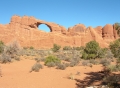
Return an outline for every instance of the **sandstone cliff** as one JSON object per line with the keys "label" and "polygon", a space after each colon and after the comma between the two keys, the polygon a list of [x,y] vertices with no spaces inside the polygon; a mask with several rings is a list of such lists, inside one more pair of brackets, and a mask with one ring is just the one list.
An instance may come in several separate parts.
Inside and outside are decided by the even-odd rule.
{"label": "sandstone cliff", "polygon": [[[108,47],[109,43],[113,41],[118,38],[117,32],[116,31],[114,25],[112,25],[108,24],[103,27],[99,26],[95,28],[90,27],[86,28],[85,25],[81,24],[78,24],[72,27],[68,28],[68,30],[64,27],[55,23],[49,22],[48,22],[41,20],[36,19],[33,17],[24,16],[22,17],[18,16],[14,15],[16,16],[12,16],[10,23],[6,25],[1,25],[0,23],[0,40],[1,40],[6,43],[8,43],[15,40],[19,41],[20,45],[25,47],[28,46],[28,47],[32,46],[36,48],[50,48],[52,47],[54,43],[58,44],[62,46],[83,46],[88,42],[92,40],[93,40],[97,41],[100,45],[102,47]],[[42,31],[38,29],[38,26],[42,24],[44,24],[50,28],[50,32],[49,33]]]}

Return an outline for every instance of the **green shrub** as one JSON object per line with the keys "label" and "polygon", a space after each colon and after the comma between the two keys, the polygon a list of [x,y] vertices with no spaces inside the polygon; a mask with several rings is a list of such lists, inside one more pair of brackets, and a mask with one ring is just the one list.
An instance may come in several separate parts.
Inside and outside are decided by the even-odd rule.
{"label": "green shrub", "polygon": [[0,52],[1,54],[4,50],[4,46],[5,46],[3,42],[1,40],[0,42]]}
{"label": "green shrub", "polygon": [[30,46],[29,49],[33,50],[35,48],[32,46]]}
{"label": "green shrub", "polygon": [[66,46],[62,48],[64,49],[62,50],[72,50],[72,47],[68,46]]}
{"label": "green shrub", "polygon": [[52,50],[54,52],[58,52],[61,47],[60,45],[54,44]]}
{"label": "green shrub", "polygon": [[120,51],[120,39],[117,39],[119,40],[115,40],[114,42],[111,42],[109,46],[111,51],[113,54],[115,58],[120,58],[120,53],[119,55]]}
{"label": "green shrub", "polygon": [[62,62],[61,61],[61,60],[54,56],[50,55],[51,56],[46,57],[45,61],[45,65],[47,65],[51,64],[51,63],[56,65]]}
{"label": "green shrub", "polygon": [[82,52],[82,58],[84,59],[88,59],[88,54],[86,52]]}
{"label": "green shrub", "polygon": [[84,49],[84,47],[82,46],[80,47],[73,47],[73,50],[75,50],[79,51]]}
{"label": "green shrub", "polygon": [[100,48],[98,51],[98,56],[96,57],[101,58],[105,58],[107,50],[107,48]]}
{"label": "green shrub", "polygon": [[38,71],[44,67],[39,63],[35,63],[32,67],[30,72],[35,71],[36,72],[40,72]]}
{"label": "green shrub", "polygon": [[95,41],[91,41],[87,43],[83,53],[82,56],[83,59],[95,59],[98,55],[98,50],[100,49],[99,44]]}

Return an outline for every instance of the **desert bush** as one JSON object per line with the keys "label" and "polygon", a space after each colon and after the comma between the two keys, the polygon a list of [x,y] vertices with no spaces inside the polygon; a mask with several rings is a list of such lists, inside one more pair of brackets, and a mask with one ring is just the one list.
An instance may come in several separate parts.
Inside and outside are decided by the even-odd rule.
{"label": "desert bush", "polygon": [[58,52],[61,47],[60,45],[54,44],[52,50],[54,52]]}
{"label": "desert bush", "polygon": [[64,63],[65,66],[68,67],[71,65],[68,63]]}
{"label": "desert bush", "polygon": [[40,60],[40,61],[44,62],[45,61],[45,57],[41,57]]}
{"label": "desert bush", "polygon": [[113,54],[115,58],[120,58],[120,53],[119,55],[120,51],[120,39],[117,39],[119,40],[115,40],[114,42],[111,42],[109,46],[111,51]]}
{"label": "desert bush", "polygon": [[67,58],[66,55],[62,54],[59,54],[55,56],[61,60],[65,60]]}
{"label": "desert bush", "polygon": [[88,60],[87,56],[88,58],[88,54],[87,53],[83,51],[82,54],[82,58],[86,60],[87,58]]}
{"label": "desert bush", "polygon": [[65,57],[64,60],[70,62],[71,62],[72,58],[68,57]]}
{"label": "desert bush", "polygon": [[20,47],[18,43],[16,41],[14,42],[9,45],[4,47],[4,51],[1,56],[1,63],[4,63],[11,62],[12,59],[16,60],[20,60],[18,53],[20,51]]}
{"label": "desert bush", "polygon": [[109,59],[113,59],[114,57],[113,52],[112,54],[111,50],[108,49],[105,53],[105,58]]}
{"label": "desert bush", "polygon": [[24,55],[31,56],[35,56],[36,55],[36,51],[32,49],[26,49],[28,50],[23,50],[25,51]]}
{"label": "desert bush", "polygon": [[55,67],[57,65],[53,62],[48,62],[50,63],[45,64],[46,66],[51,67]]}
{"label": "desert bush", "polygon": [[120,71],[120,66],[118,65],[119,66],[115,65],[111,65],[107,66],[107,69],[111,71],[112,72]]}
{"label": "desert bush", "polygon": [[72,61],[72,63],[71,61],[69,66],[72,67],[76,66],[76,62]]}
{"label": "desert bush", "polygon": [[101,58],[105,58],[106,52],[107,52],[107,48],[100,48],[98,51],[98,56],[96,57]]}
{"label": "desert bush", "polygon": [[106,66],[110,65],[110,61],[106,59],[105,60],[104,58],[100,60],[100,64],[104,65],[102,66]]}
{"label": "desert bush", "polygon": [[38,71],[44,67],[39,63],[35,63],[32,67],[30,71],[30,72],[35,71],[36,72],[40,72]]}
{"label": "desert bush", "polygon": [[73,50],[78,50],[76,51],[84,50],[84,47],[82,46],[80,47],[73,47]]}
{"label": "desert bush", "polygon": [[57,69],[65,70],[66,69],[66,65],[63,63],[57,65]]}
{"label": "desert bush", "polygon": [[32,46],[30,46],[29,49],[33,50],[35,48]]}
{"label": "desert bush", "polygon": [[6,63],[11,62],[11,57],[8,55],[4,53],[3,52],[0,58],[1,63]]}
{"label": "desert bush", "polygon": [[88,65],[88,61],[84,60],[83,59],[82,64],[83,66],[87,66]]}
{"label": "desert bush", "polygon": [[108,84],[106,85],[110,88],[120,88],[119,81],[120,83],[120,76],[118,75],[112,74],[114,75],[107,75],[103,78],[103,82],[106,84]]}
{"label": "desert bush", "polygon": [[20,46],[19,46],[18,42],[15,41],[9,45],[5,47],[4,52],[12,57],[15,55],[17,55],[19,50],[20,50]]}
{"label": "desert bush", "polygon": [[98,63],[98,61],[94,59],[90,59],[89,62],[90,63],[94,65],[97,65]]}
{"label": "desert bush", "polygon": [[40,62],[41,60],[41,59],[36,57],[35,60],[36,62]]}
{"label": "desert bush", "polygon": [[79,64],[80,60],[79,58],[73,58],[70,62],[70,67],[73,67]]}
{"label": "desert bush", "polygon": [[62,50],[72,50],[72,47],[68,46],[66,46],[62,48],[64,49]]}
{"label": "desert bush", "polygon": [[83,59],[95,59],[96,58],[98,54],[98,50],[100,49],[99,44],[95,41],[91,41],[87,43],[83,53],[82,56]]}
{"label": "desert bush", "polygon": [[116,64],[120,64],[120,58],[118,58],[116,62],[118,63]]}
{"label": "desert bush", "polygon": [[61,63],[61,60],[54,56],[50,55],[51,56],[46,57],[45,61],[45,65],[47,65],[47,66],[52,63],[53,64],[57,65],[57,64]]}
{"label": "desert bush", "polygon": [[0,52],[1,54],[4,50],[5,45],[4,44],[1,40],[0,43]]}
{"label": "desert bush", "polygon": [[14,56],[14,60],[19,61],[20,61],[20,57],[16,55]]}

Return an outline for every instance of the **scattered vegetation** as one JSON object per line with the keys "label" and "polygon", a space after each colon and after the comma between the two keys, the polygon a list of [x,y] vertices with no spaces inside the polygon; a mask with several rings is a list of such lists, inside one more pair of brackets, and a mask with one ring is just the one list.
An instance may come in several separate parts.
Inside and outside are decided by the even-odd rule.
{"label": "scattered vegetation", "polygon": [[55,52],[58,52],[61,47],[60,45],[54,44],[52,49],[54,53]]}
{"label": "scattered vegetation", "polygon": [[[52,67],[56,66],[56,69],[58,69],[64,70],[68,67],[73,67],[80,64],[78,63],[80,63],[84,66],[87,66],[92,67],[93,65],[102,64],[108,71],[113,72],[120,71],[120,39],[118,39],[110,44],[109,48],[100,48],[99,44],[95,41],[91,41],[87,43],[85,47],[73,47],[67,46],[63,47],[63,50],[60,50],[61,46],[54,44],[52,49],[50,50],[37,50],[33,48],[35,47],[24,47],[21,51],[21,49],[18,43],[16,42],[14,42],[7,46],[6,47],[2,41],[0,41],[0,54],[1,52],[0,58],[0,62],[3,63],[7,63],[12,62],[12,59],[16,60],[20,60],[20,55],[33,56],[37,58],[35,58],[36,62],[32,67],[30,71],[30,72],[34,71],[36,72],[40,72],[38,71],[44,67],[40,64],[40,61],[43,61],[45,66]],[[106,85],[112,86],[117,85],[118,81],[119,81],[117,76],[111,76],[109,75],[104,78],[104,82],[105,82],[109,83]],[[112,61],[115,56],[116,65],[111,65],[111,61]],[[74,75],[71,74],[69,77],[70,79],[74,79]],[[114,81],[110,80],[113,79]]]}
{"label": "scattered vegetation", "polygon": [[44,67],[39,63],[35,63],[32,67],[30,71],[30,72],[35,71],[36,72],[40,72],[38,71]]}
{"label": "scattered vegetation", "polygon": [[31,46],[28,48],[33,50],[34,48],[35,47]]}
{"label": "scattered vegetation", "polygon": [[45,61],[45,65],[51,67],[56,66],[56,65],[61,63],[61,60],[54,56],[50,55],[51,56],[46,57]]}
{"label": "scattered vegetation", "polygon": [[6,63],[11,62],[11,57],[5,53],[2,53],[1,57],[0,58],[1,63]]}
{"label": "scattered vegetation", "polygon": [[110,63],[110,61],[104,58],[105,59],[101,59],[100,61],[100,65],[101,64],[104,66],[108,66]]}
{"label": "scattered vegetation", "polygon": [[19,55],[18,56],[20,49],[20,47],[16,41],[14,42],[9,45],[4,47],[4,50],[2,54],[1,55],[0,59],[1,63],[4,63],[11,62],[12,59],[16,60],[20,60]]}
{"label": "scattered vegetation", "polygon": [[119,81],[120,83],[120,76],[118,75],[114,75],[116,74],[110,75],[108,74],[104,77],[103,82],[105,82],[109,88],[120,88]]}
{"label": "scattered vegetation", "polygon": [[114,42],[110,43],[110,47],[109,45],[111,51],[113,54],[115,58],[120,58],[120,53],[119,55],[120,51],[120,39],[116,40]]}
{"label": "scattered vegetation", "polygon": [[57,69],[65,70],[68,65],[69,64],[61,63],[57,65]]}
{"label": "scattered vegetation", "polygon": [[1,40],[0,43],[0,52],[1,54],[4,50],[5,45],[4,44]]}
{"label": "scattered vegetation", "polygon": [[72,50],[72,47],[68,46],[66,46],[62,48],[64,49],[62,50]]}

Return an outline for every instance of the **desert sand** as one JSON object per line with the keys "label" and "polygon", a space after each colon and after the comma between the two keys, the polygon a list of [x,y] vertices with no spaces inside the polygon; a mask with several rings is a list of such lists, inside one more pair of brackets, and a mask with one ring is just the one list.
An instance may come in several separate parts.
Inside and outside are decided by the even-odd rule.
{"label": "desert sand", "polygon": [[[11,63],[4,64],[0,64],[1,67],[2,77],[0,77],[0,88],[78,88],[77,81],[75,79],[83,80],[88,75],[84,73],[97,72],[102,70],[102,65],[94,65],[92,68],[87,66],[88,67],[82,66],[68,67],[64,70],[60,70],[53,67],[49,68],[51,67],[44,66],[42,70],[41,68],[39,72],[28,72],[30,71],[32,66],[36,63],[35,60],[28,59],[24,59],[23,57],[23,59],[19,61],[15,61]],[[75,78],[73,80],[69,78],[71,75]],[[78,75],[75,74],[78,72],[80,72],[80,74]],[[43,65],[45,63],[41,62],[39,62]]]}

